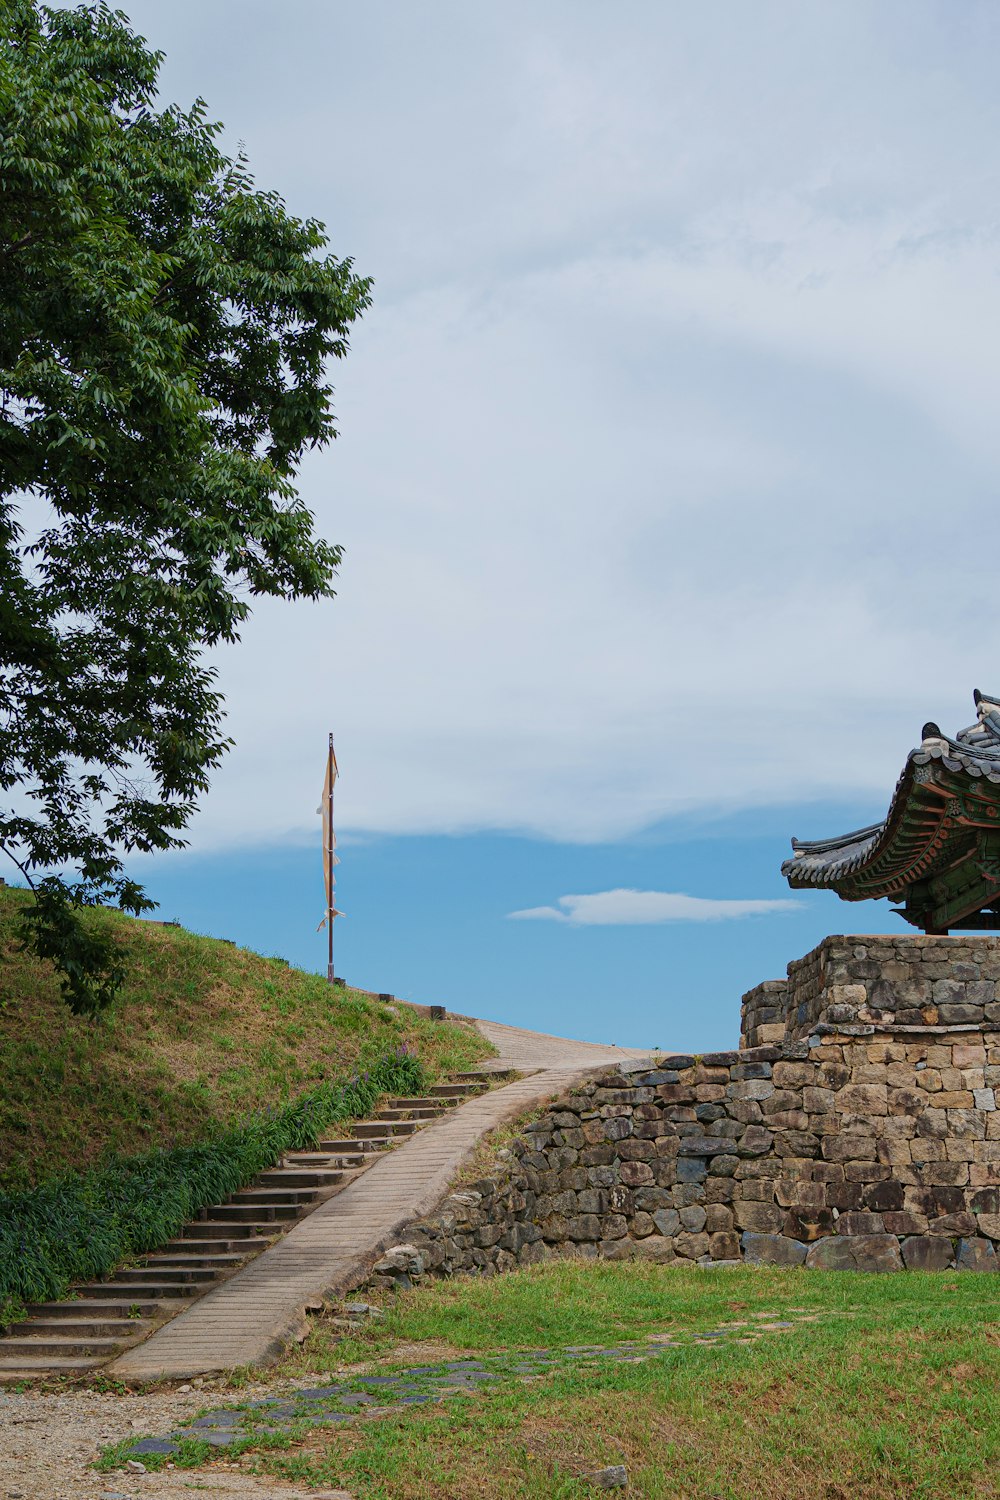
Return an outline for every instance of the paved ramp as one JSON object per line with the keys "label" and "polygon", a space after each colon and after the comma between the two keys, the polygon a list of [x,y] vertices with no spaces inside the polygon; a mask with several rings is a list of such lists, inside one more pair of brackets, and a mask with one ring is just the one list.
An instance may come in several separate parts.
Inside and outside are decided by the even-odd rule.
{"label": "paved ramp", "polygon": [[190,1378],[273,1361],[305,1331],[307,1312],[342,1297],[363,1282],[376,1258],[400,1237],[409,1223],[431,1212],[446,1192],[455,1174],[485,1132],[557,1094],[599,1067],[643,1055],[643,1051],[567,1040],[483,1020],[475,1023],[500,1054],[491,1065],[537,1072],[462,1104],[385,1154],[360,1177],[294,1227],[283,1239],[137,1346],[106,1367],[109,1374],[126,1381]]}

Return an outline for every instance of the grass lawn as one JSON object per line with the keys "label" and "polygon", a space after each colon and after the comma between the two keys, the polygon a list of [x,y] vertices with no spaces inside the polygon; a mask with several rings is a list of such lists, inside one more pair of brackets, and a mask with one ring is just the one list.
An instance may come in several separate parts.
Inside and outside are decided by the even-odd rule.
{"label": "grass lawn", "polygon": [[107,911],[94,911],[91,921],[111,925],[130,976],[112,1008],[96,1021],[73,1016],[61,998],[53,968],[20,951],[16,932],[19,909],[29,893],[0,887],[0,1189],[28,1187],[57,1171],[85,1168],[110,1152],[132,1155],[153,1147],[195,1144],[259,1108],[280,1103],[327,1077],[343,1078],[405,1042],[417,1053],[432,1077],[473,1066],[493,1050],[477,1032],[459,1023],[430,1021],[404,1005],[395,1010],[355,990],[330,987],[323,978],[226,943]]}
{"label": "grass lawn", "polygon": [[[548,1500],[602,1493],[583,1476],[604,1466],[624,1462],[636,1497],[764,1497],[769,1500],[1000,1496],[1000,1279],[988,1275],[903,1273],[884,1277],[800,1271],[683,1269],[623,1264],[564,1262],[481,1282],[465,1280],[428,1285],[397,1297],[384,1322],[366,1335],[338,1345],[321,1324],[279,1374],[297,1376],[364,1367],[383,1371],[475,1353],[619,1341],[652,1333],[682,1336],[683,1343],[642,1364],[567,1363],[526,1383],[511,1376],[485,1389],[334,1430],[312,1429],[300,1441],[246,1454],[242,1465],[318,1487],[344,1486],[359,1500],[502,1500],[512,1496]],[[729,1325],[745,1325],[718,1342],[697,1343],[693,1335]],[[794,1326],[784,1331],[749,1332],[788,1313]]]}

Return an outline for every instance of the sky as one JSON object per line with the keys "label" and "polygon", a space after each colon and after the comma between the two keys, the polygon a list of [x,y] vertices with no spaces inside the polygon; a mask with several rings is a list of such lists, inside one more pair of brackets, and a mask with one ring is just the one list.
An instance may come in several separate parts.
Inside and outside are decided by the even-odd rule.
{"label": "sky", "polygon": [[236,746],[207,796],[184,853],[135,865],[165,914],[319,970],[325,966],[317,814],[327,732],[334,731],[340,768],[337,966],[352,983],[564,1035],[699,1050],[736,1043],[740,994],[831,933],[900,927],[884,903],[846,907],[829,894],[791,893],[779,874],[790,836],[823,837],[877,820],[926,718],[952,732],[973,720],[972,688],[1000,692],[992,591],[999,462],[1000,10],[990,3],[628,0],[497,4],[239,0],[137,0],[124,6],[137,30],[163,51],[162,101],[206,100],[232,152],[243,142],[259,184],[327,225],[332,250],[374,278],[373,302],[335,375],[339,440],[304,464],[300,485],[322,534],[346,549],[334,602],[259,605],[241,643],[216,658]]}

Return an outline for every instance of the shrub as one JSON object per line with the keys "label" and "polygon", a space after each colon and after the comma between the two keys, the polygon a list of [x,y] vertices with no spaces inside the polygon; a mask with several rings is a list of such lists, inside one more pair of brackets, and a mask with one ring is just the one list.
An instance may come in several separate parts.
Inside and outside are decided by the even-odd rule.
{"label": "shrub", "polygon": [[263,1111],[200,1145],[148,1152],[134,1157],[115,1157],[88,1171],[51,1178],[28,1192],[0,1194],[0,1321],[23,1303],[52,1300],[64,1295],[73,1281],[104,1277],[129,1258],[153,1250],[175,1236],[199,1210],[226,1199],[287,1151],[307,1149],[330,1124],[364,1116],[386,1093],[415,1093],[423,1087],[423,1070],[419,1060],[403,1046],[346,1082],[326,1081],[283,1106]]}

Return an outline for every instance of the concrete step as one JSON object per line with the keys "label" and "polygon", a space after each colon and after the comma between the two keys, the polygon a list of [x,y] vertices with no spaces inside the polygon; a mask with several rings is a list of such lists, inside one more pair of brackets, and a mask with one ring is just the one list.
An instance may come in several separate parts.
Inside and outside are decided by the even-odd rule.
{"label": "concrete step", "polygon": [[127,1306],[142,1305],[143,1300],[153,1299],[160,1301],[167,1299],[186,1298],[196,1295],[201,1289],[196,1282],[189,1280],[175,1282],[166,1280],[162,1275],[148,1281],[110,1281],[106,1283],[93,1283],[79,1289],[87,1299],[128,1299]]}
{"label": "concrete step", "polygon": [[180,1239],[254,1239],[257,1231],[244,1220],[210,1220],[210,1218],[197,1218],[184,1226],[180,1233]]}
{"label": "concrete step", "polygon": [[[243,1239],[248,1241],[258,1238],[256,1224],[243,1218],[210,1219],[206,1216],[190,1222],[181,1232],[181,1238],[185,1241],[189,1239],[215,1238],[232,1240]],[[274,1226],[268,1224],[268,1234],[275,1232]]]}
{"label": "concrete step", "polygon": [[[58,1317],[52,1315],[23,1321],[10,1325],[8,1337],[24,1337],[53,1334],[58,1336],[91,1337],[126,1339],[145,1332],[153,1325],[151,1319],[121,1317],[95,1318]],[[74,1304],[57,1304],[70,1310]],[[5,1339],[0,1341],[0,1348],[6,1343]]]}
{"label": "concrete step", "polygon": [[157,1254],[207,1256],[234,1254],[242,1258],[265,1249],[272,1241],[269,1237],[248,1235],[226,1238],[222,1236],[208,1236],[200,1238],[193,1234],[189,1237],[177,1238],[167,1243]]}
{"label": "concrete step", "polygon": [[280,1186],[270,1183],[266,1185],[248,1187],[235,1192],[230,1201],[234,1203],[266,1206],[277,1205],[294,1206],[299,1207],[314,1200],[316,1196],[316,1186],[299,1187],[295,1186]]}
{"label": "concrete step", "polygon": [[273,1188],[283,1191],[289,1189],[307,1189],[320,1190],[337,1183],[342,1177],[342,1171],[335,1167],[324,1168],[319,1166],[311,1169],[293,1166],[275,1168],[260,1174],[255,1181],[255,1188]]}
{"label": "concrete step", "polygon": [[168,1285],[186,1282],[200,1282],[212,1280],[214,1272],[204,1269],[186,1263],[180,1267],[169,1269],[146,1265],[116,1272],[114,1279],[127,1280],[131,1285],[157,1284]]}
{"label": "concrete step", "polygon": [[459,1102],[458,1096],[451,1096],[433,1097],[425,1096],[420,1098],[402,1097],[393,1099],[388,1102],[387,1108],[394,1110],[429,1110],[435,1113],[439,1113],[443,1110],[453,1107]]}
{"label": "concrete step", "polygon": [[247,1256],[236,1253],[229,1253],[193,1255],[161,1253],[146,1258],[145,1267],[167,1271],[189,1267],[212,1270],[217,1274],[243,1263]]}
{"label": "concrete step", "polygon": [[49,1357],[37,1358],[24,1356],[8,1358],[0,1357],[0,1384],[7,1385],[29,1380],[62,1375],[73,1376],[93,1369],[99,1361],[93,1357],[87,1358]]}
{"label": "concrete step", "polygon": [[470,1080],[466,1082],[451,1082],[431,1087],[428,1091],[428,1097],[433,1099],[458,1100],[469,1097],[483,1090],[483,1083]]}
{"label": "concrete step", "polygon": [[379,1138],[357,1139],[341,1138],[320,1140],[317,1144],[318,1149],[338,1157],[343,1154],[353,1155],[362,1152],[374,1153],[389,1141],[388,1134]]}
{"label": "concrete step", "polygon": [[442,1111],[440,1106],[414,1106],[406,1108],[397,1108],[389,1107],[376,1113],[376,1117],[379,1121],[426,1120],[436,1118]]}
{"label": "concrete step", "polygon": [[[486,1086],[495,1081],[508,1081],[518,1076],[518,1070],[511,1068],[483,1069],[456,1072],[451,1077],[452,1083],[477,1083]],[[537,1069],[522,1070],[522,1076],[530,1076],[539,1070]]]}
{"label": "concrete step", "polygon": [[26,1356],[32,1358],[53,1357],[57,1358],[90,1356],[100,1358],[108,1358],[122,1348],[123,1339],[79,1336],[64,1337],[46,1336],[34,1338],[7,1338],[0,1340],[0,1359],[10,1360]]}
{"label": "concrete step", "polygon": [[205,1220],[199,1220],[199,1226],[206,1223],[221,1222],[228,1224],[243,1222],[258,1229],[262,1226],[280,1222],[291,1222],[299,1216],[300,1206],[296,1204],[254,1203],[238,1203],[230,1202],[207,1208]]}
{"label": "concrete step", "polygon": [[352,1134],[358,1139],[373,1138],[385,1139],[414,1133],[418,1127],[415,1122],[402,1120],[398,1121],[388,1121],[377,1119],[367,1121],[357,1122],[351,1125]]}
{"label": "concrete step", "polygon": [[[144,1319],[151,1318],[170,1310],[165,1303],[150,1296],[149,1288],[143,1288],[135,1298],[110,1297],[106,1299],[84,1298],[62,1302],[53,1302],[27,1305],[26,1311],[30,1317],[46,1318],[60,1315],[64,1312],[71,1318],[127,1318],[134,1309]],[[110,1290],[120,1291],[120,1287],[114,1288],[109,1285]]]}

